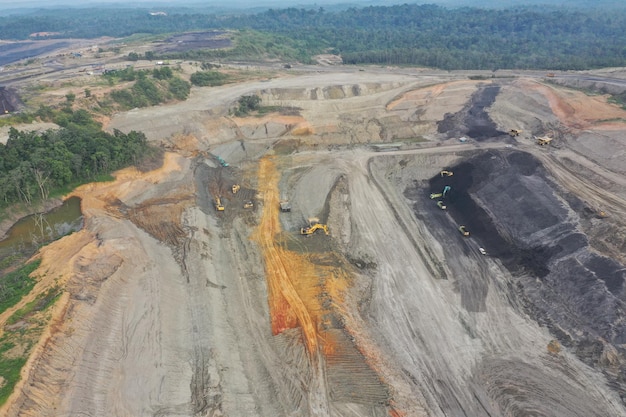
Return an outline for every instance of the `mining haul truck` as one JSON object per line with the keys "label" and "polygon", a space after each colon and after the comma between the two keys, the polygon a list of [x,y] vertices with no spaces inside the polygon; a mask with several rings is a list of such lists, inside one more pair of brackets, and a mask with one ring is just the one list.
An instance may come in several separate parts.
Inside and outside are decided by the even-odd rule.
{"label": "mining haul truck", "polygon": [[291,210],[291,206],[289,202],[285,200],[279,202],[281,212],[290,212]]}

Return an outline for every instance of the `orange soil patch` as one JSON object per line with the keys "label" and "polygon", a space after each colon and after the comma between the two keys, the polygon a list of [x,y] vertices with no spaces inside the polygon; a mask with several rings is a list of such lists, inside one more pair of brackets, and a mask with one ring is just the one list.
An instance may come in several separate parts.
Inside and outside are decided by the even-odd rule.
{"label": "orange soil patch", "polygon": [[404,413],[396,410],[392,408],[389,411],[389,416],[392,417],[404,417],[407,415]]}
{"label": "orange soil patch", "polygon": [[79,187],[70,194],[81,197],[81,208],[84,214],[88,219],[92,210],[107,210],[120,199],[131,194],[136,192],[138,187],[144,187],[150,184],[157,184],[161,182],[173,172],[181,170],[181,157],[174,153],[166,152],[164,156],[164,161],[162,167],[158,169],[144,173],[133,167],[123,169],[114,173],[115,181],[99,183],[90,183]]}
{"label": "orange soil patch", "polygon": [[200,143],[196,137],[192,135],[179,135],[172,139],[171,145],[167,145],[167,149],[179,151],[179,153],[185,156],[196,156],[198,152],[198,149],[202,149]]}
{"label": "orange soil patch", "polygon": [[97,115],[93,116],[94,120],[102,124],[102,130],[106,130],[108,127],[111,120],[111,117],[103,115]]}
{"label": "orange soil patch", "polygon": [[296,280],[297,275],[292,278],[288,275],[298,268],[279,246],[275,245],[275,238],[281,230],[278,214],[279,201],[278,188],[279,176],[273,160],[265,158],[260,161],[259,170],[259,177],[260,191],[263,195],[264,208],[260,223],[256,233],[255,238],[261,245],[264,254],[265,266],[269,289],[269,300],[272,330],[273,334],[277,334],[289,328],[294,328],[299,324],[302,328],[309,352],[316,352],[318,347],[316,329],[312,319],[295,289],[292,282]]}
{"label": "orange soil patch", "polygon": [[439,84],[406,92],[402,96],[391,102],[386,107],[387,110],[393,110],[397,105],[406,101],[423,100],[434,100],[444,92],[448,87],[466,84],[475,85],[476,81],[454,81],[452,82]]}
{"label": "orange soil patch", "polygon": [[602,121],[614,119],[622,119],[626,120],[626,111],[617,106],[607,102],[607,95],[595,96],[588,96],[581,91],[554,88],[546,85],[528,81],[520,81],[521,88],[528,88],[537,91],[546,97],[553,113],[566,126],[577,129],[583,129],[591,127],[597,128],[610,129],[623,128],[624,125],[614,121],[608,122]]}
{"label": "orange soil patch", "polygon": [[315,132],[314,131],[313,127],[307,122],[305,122],[300,124],[296,127],[292,129],[291,134],[295,136],[304,136],[311,135]]}
{"label": "orange soil patch", "polygon": [[[316,264],[310,255],[290,251],[280,246],[276,240],[281,232],[279,217],[279,194],[278,190],[279,174],[272,158],[264,158],[260,161],[258,177],[259,175],[260,192],[263,196],[263,211],[259,225],[253,237],[260,245],[263,253],[269,292],[269,301],[272,332],[276,335],[287,329],[301,326],[308,351],[313,356],[321,344],[324,352],[333,352],[333,340],[321,338],[318,329],[320,325],[324,325],[325,318],[333,304],[332,300],[339,300],[349,281],[348,276],[338,268]],[[322,306],[322,294],[331,301],[331,306]]]}

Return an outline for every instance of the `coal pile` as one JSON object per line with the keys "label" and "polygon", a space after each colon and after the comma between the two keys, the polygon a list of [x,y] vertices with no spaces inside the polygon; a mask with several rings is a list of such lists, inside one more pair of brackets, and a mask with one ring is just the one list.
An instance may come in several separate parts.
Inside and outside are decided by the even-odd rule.
{"label": "coal pile", "polygon": [[57,49],[69,47],[70,43],[66,41],[45,41],[37,42],[33,41],[27,42],[17,42],[0,44],[0,66],[5,65],[25,59],[45,54]]}
{"label": "coal pile", "polygon": [[[446,185],[451,187],[445,199],[449,211],[458,224],[466,225],[473,236],[477,237],[491,255],[499,257],[509,269],[515,272],[528,271],[534,276],[543,277],[549,273],[549,261],[559,250],[554,244],[531,241],[527,238],[534,233],[558,225],[560,218],[566,218],[565,210],[554,196],[547,195],[545,190],[550,188],[532,187],[537,178],[546,178],[537,160],[528,154],[517,152],[512,153],[505,157],[495,152],[488,152],[452,168],[454,175],[450,177],[436,176],[430,180],[428,193],[442,190]],[[497,223],[491,214],[509,213],[510,217],[506,223]],[[473,198],[478,193],[481,198]]]}
{"label": "coal pile", "polygon": [[[561,198],[557,187],[539,161],[529,154],[516,151],[491,151],[481,153],[449,169],[455,173],[451,177],[438,175],[430,179],[428,187],[406,193],[407,197],[419,193],[432,215],[424,215],[422,210],[420,217],[432,226],[449,228],[430,199],[430,193],[439,193],[448,185],[450,190],[444,199],[448,211],[457,224],[465,225],[475,240],[492,256],[499,258],[505,267],[511,271],[517,284],[517,288],[525,304],[527,313],[540,323],[548,327],[563,345],[572,347],[585,362],[594,366],[602,363],[603,345],[610,343],[624,359],[626,351],[620,346],[626,342],[626,295],[624,288],[626,268],[615,260],[598,253],[590,247],[587,237],[579,229],[579,219],[585,215],[581,209],[585,205],[570,195],[567,199]],[[626,392],[626,385],[617,377],[618,392]],[[584,346],[599,344],[600,349],[588,349]],[[617,374],[624,374],[625,369],[620,369]]]}
{"label": "coal pile", "polygon": [[0,115],[8,114],[13,113],[16,109],[17,96],[10,90],[4,87],[0,87]]}
{"label": "coal pile", "polygon": [[483,141],[488,139],[506,134],[506,132],[499,131],[496,125],[491,119],[486,110],[493,104],[500,91],[500,85],[489,85],[481,86],[472,96],[465,107],[460,111],[453,114],[449,113],[445,115],[444,119],[438,123],[438,133],[446,133],[448,137],[467,136],[478,141]]}

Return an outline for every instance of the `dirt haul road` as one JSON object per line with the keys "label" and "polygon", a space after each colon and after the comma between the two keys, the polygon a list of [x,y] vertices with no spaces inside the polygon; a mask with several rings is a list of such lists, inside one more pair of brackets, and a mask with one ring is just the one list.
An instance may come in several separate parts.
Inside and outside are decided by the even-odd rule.
{"label": "dirt haul road", "polygon": [[[81,187],[86,229],[51,245],[40,254],[48,285],[62,284],[67,292],[55,305],[53,325],[26,367],[21,384],[2,411],[9,416],[410,416],[626,416],[624,273],[626,193],[624,174],[612,156],[623,154],[626,112],[595,97],[533,79],[468,80],[461,76],[358,72],[316,73],[195,91],[186,103],[122,113],[111,120],[109,128],[142,130],[169,149],[162,169],[143,174],[130,169],[120,172],[115,182]],[[289,108],[288,114],[243,118],[229,117],[228,110],[243,94],[260,94],[264,104]],[[314,216],[329,227],[330,235],[300,236],[300,229]],[[532,136],[553,135],[551,147],[536,146]],[[389,144],[391,152],[375,153],[368,144]],[[279,200],[291,202],[291,212],[279,212]],[[518,138],[505,133],[512,128],[524,130]],[[463,237],[458,226],[465,224],[471,235]],[[446,196],[430,199],[449,185]],[[217,196],[226,209],[215,210]],[[446,211],[435,205],[442,198]]]}

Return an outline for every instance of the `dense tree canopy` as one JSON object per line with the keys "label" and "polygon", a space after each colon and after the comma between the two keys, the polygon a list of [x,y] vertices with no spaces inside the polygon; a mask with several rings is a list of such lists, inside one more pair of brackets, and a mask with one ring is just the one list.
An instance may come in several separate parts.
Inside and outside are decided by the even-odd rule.
{"label": "dense tree canopy", "polygon": [[94,122],[89,114],[84,109],[75,112],[66,109],[58,114],[55,121],[63,127],[58,130],[41,133],[35,132],[24,132],[11,128],[6,145],[0,143],[0,207],[19,201],[28,203],[38,199],[46,198],[48,191],[75,183],[91,180],[97,175],[106,174],[125,166],[135,163],[145,152],[148,146],[144,134],[133,131],[127,134],[117,131],[112,134],[102,131],[100,125]]}
{"label": "dense tree canopy", "polygon": [[260,13],[222,15],[171,11],[167,16],[153,16],[143,9],[82,9],[59,11],[46,11],[44,15],[14,16],[0,18],[0,39],[24,39],[34,32],[58,32],[57,37],[127,36],[136,33],[158,34],[200,29],[249,29],[265,33],[252,42],[248,37],[239,37],[238,50],[256,56],[304,57],[329,50],[342,55],[347,63],[403,64],[431,66],[450,69],[540,68],[547,69],[576,69],[626,65],[626,9],[591,9],[583,11],[577,9],[538,7],[522,7],[503,9],[460,8],[450,9],[433,5],[401,5],[358,8],[330,12],[323,9],[273,9]]}
{"label": "dense tree canopy", "polygon": [[270,10],[249,25],[258,30],[267,30],[307,42],[311,45],[326,46],[343,57],[345,63],[404,64],[419,65],[450,69],[543,68],[558,69],[579,69],[606,66],[621,66],[626,64],[626,11],[571,11],[564,9],[525,9],[485,10],[472,8],[448,9],[432,5],[398,5],[400,6],[355,8],[339,13],[298,9]]}

